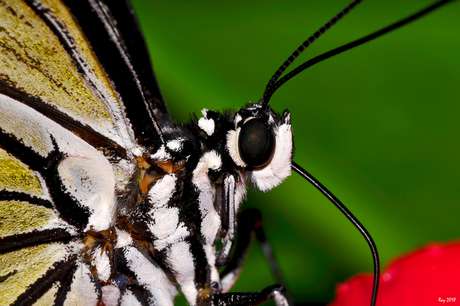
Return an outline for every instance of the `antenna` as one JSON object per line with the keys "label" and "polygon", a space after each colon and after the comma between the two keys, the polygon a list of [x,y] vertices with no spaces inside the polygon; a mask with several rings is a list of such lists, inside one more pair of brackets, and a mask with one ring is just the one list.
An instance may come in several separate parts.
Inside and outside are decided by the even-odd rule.
{"label": "antenna", "polygon": [[341,201],[337,198],[324,186],[310,174],[300,166],[294,162],[292,164],[292,169],[299,174],[313,185],[322,193],[344,214],[353,224],[360,232],[366,240],[371,250],[373,258],[374,266],[374,277],[372,297],[371,302],[371,306],[375,305],[377,297],[379,281],[380,270],[379,257],[376,245],[368,231],[365,228],[358,220],[345,206]]}
{"label": "antenna", "polygon": [[263,105],[266,106],[274,93],[282,85],[299,73],[319,62],[372,40],[419,18],[446,4],[456,0],[441,0],[414,14],[404,19],[362,38],[349,43],[318,56],[298,66],[292,71],[279,80],[278,78],[303,50],[347,13],[361,1],[356,1],[351,4],[314,34],[295,51],[288,59],[275,73],[267,84],[263,97]]}
{"label": "antenna", "polygon": [[[264,92],[263,98],[260,102],[263,108],[267,107],[270,99],[273,94],[282,85],[304,70],[319,62],[372,40],[419,18],[446,4],[456,0],[441,0],[414,14],[371,34],[332,50],[316,57],[298,66],[289,73],[280,79],[279,78],[294,60],[312,43],[323,34],[339,20],[359,4],[362,0],[356,0],[344,9],[332,19],[317,31],[302,44],[293,53],[274,74],[269,81]],[[367,242],[372,252],[374,267],[374,279],[371,306],[375,306],[378,290],[380,270],[379,257],[376,245],[369,233],[353,214],[325,187],[310,174],[296,163],[293,160],[291,168],[312,184],[322,193],[346,216],[361,233]]]}

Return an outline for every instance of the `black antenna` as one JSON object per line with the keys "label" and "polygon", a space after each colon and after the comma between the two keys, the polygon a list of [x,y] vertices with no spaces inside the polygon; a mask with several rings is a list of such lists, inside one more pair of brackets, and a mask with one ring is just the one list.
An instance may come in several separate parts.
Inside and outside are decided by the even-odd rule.
{"label": "black antenna", "polygon": [[275,83],[281,75],[289,66],[304,50],[329,29],[360,3],[363,0],[356,0],[353,2],[340,12],[312,35],[293,52],[293,53],[274,74],[271,78],[266,87],[263,100],[264,101],[263,106],[265,107],[268,105],[269,97],[266,100],[266,95],[269,90]]}
{"label": "black antenna", "polygon": [[[314,37],[312,41],[316,39],[315,35],[318,33],[322,34],[321,31],[336,18],[346,10],[348,11],[361,1],[356,1],[351,4],[318,31],[296,50],[274,75],[268,83],[263,96],[264,105],[268,105],[269,100],[275,91],[282,85],[299,73],[311,66],[326,59],[365,43],[400,27],[419,18],[444,5],[450,2],[457,1],[455,0],[441,0],[418,12],[402,20],[371,34],[318,56],[300,65],[293,70],[278,81],[277,81],[279,77],[289,65],[310,43],[306,44]],[[332,23],[329,27],[333,25]],[[302,48],[305,44],[306,46]]]}
{"label": "black antenna", "polygon": [[[269,101],[274,92],[283,84],[293,77],[309,67],[321,61],[374,39],[419,18],[443,5],[456,0],[441,0],[422,10],[402,20],[364,37],[318,56],[300,65],[278,81],[279,77],[298,56],[303,51],[314,41],[339,20],[352,9],[362,1],[358,0],[353,2],[316,32],[295,51],[288,59],[275,73],[267,84],[262,101],[260,102],[265,109],[268,105]],[[298,173],[312,184],[332,202],[353,224],[360,232],[367,242],[372,252],[374,268],[374,274],[373,289],[371,301],[371,306],[375,306],[378,290],[380,271],[379,257],[377,248],[372,238],[366,229],[342,203],[325,187],[310,174],[296,163],[292,161],[292,169]]]}
{"label": "black antenna", "polygon": [[365,228],[358,220],[345,206],[341,201],[337,198],[324,186],[310,174],[296,163],[292,161],[292,169],[299,174],[313,185],[331,201],[350,221],[361,233],[364,237],[368,244],[371,250],[373,258],[374,268],[374,276],[372,296],[371,302],[371,306],[375,305],[377,297],[379,281],[380,270],[379,257],[376,245],[373,240],[369,233]]}

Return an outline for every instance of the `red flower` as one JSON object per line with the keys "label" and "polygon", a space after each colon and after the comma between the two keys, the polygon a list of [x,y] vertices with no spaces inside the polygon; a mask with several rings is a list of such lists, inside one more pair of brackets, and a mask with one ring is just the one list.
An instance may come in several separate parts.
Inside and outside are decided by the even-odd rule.
{"label": "red flower", "polygon": [[[376,306],[394,306],[453,305],[460,305],[460,241],[446,244],[433,243],[404,255],[393,261],[381,276]],[[336,298],[328,306],[370,306],[373,278],[369,275],[356,275],[343,284],[338,285]]]}

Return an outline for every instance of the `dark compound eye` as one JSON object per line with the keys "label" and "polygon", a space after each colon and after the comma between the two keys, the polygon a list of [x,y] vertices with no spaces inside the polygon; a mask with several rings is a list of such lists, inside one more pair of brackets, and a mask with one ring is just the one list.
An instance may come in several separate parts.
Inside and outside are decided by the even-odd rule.
{"label": "dark compound eye", "polygon": [[256,168],[261,168],[267,165],[272,159],[275,149],[276,143],[274,133],[268,124],[259,119],[252,119],[244,124],[239,134],[238,145],[239,153],[242,160],[249,166]]}

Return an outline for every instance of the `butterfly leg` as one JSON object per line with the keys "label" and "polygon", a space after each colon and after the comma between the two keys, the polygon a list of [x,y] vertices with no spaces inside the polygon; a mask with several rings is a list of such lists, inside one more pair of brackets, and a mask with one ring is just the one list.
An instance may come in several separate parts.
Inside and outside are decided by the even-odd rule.
{"label": "butterfly leg", "polygon": [[[256,209],[249,209],[244,211],[240,215],[238,234],[238,238],[233,256],[226,266],[225,270],[221,274],[221,278],[222,292],[227,292],[233,285],[236,281],[241,271],[250,247],[252,239],[255,235],[260,244],[265,255],[277,280],[282,285],[276,285],[268,287],[263,290],[257,292],[243,293],[227,293],[217,294],[213,296],[214,305],[225,305],[226,301],[231,305],[257,305],[269,299],[274,299],[277,306],[286,305],[290,305],[290,299],[286,292],[279,268],[276,262],[270,245],[265,236],[262,225],[262,217],[260,211]],[[229,301],[243,301],[235,304],[230,303]]]}
{"label": "butterfly leg", "polygon": [[260,291],[252,292],[234,292],[228,293],[216,294],[212,296],[212,301],[210,305],[217,306],[252,306],[259,305],[268,300],[273,299],[275,302],[276,306],[289,306],[288,302],[285,296],[285,288],[280,285],[272,285]]}

